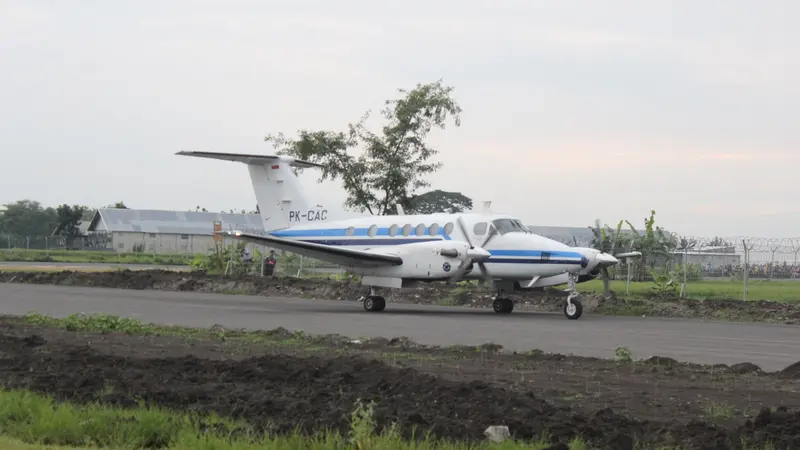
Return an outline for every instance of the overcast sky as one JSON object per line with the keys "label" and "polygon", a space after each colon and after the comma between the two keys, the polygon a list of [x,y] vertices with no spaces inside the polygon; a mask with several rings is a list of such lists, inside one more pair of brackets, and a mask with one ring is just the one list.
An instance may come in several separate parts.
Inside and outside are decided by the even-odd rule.
{"label": "overcast sky", "polygon": [[[619,1],[568,0],[352,1],[181,0],[91,1],[0,0],[0,203],[29,198],[51,205],[65,202],[102,206],[121,200],[135,208],[188,209],[200,204],[211,210],[253,208],[255,203],[245,165],[173,156],[180,149],[268,153],[265,134],[308,128],[340,130],[370,109],[376,113],[396,89],[443,78],[464,109],[462,126],[433,134],[444,167],[433,179],[434,187],[460,191],[477,201],[492,200],[495,211],[517,215],[531,225],[587,226],[597,217],[610,224],[625,217],[639,226],[651,209],[657,209],[657,223],[677,232],[696,235],[800,237],[800,27],[800,2],[787,0]],[[316,185],[314,172],[302,175],[323,204],[335,209],[344,199],[338,184]]]}

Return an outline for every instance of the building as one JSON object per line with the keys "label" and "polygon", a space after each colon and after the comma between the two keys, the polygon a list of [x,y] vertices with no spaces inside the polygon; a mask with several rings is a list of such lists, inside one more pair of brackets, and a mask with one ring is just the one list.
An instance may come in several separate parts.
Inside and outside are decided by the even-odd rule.
{"label": "building", "polygon": [[257,234],[263,234],[263,228],[260,216],[253,214],[238,214],[186,211],[146,210],[105,208],[96,210],[88,227],[88,236],[94,236],[94,242],[104,242],[97,249],[114,250],[120,252],[174,253],[185,254],[206,253],[215,246],[214,235],[214,223],[220,222],[223,230],[237,230]]}

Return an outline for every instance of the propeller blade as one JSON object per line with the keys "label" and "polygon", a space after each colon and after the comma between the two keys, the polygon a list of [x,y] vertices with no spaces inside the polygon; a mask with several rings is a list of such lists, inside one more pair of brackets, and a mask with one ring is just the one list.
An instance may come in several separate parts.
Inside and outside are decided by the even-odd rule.
{"label": "propeller blade", "polygon": [[483,262],[478,262],[478,266],[481,272],[482,277],[480,278],[481,282],[486,283],[493,287],[494,283],[493,282],[493,278],[491,275]]}
{"label": "propeller blade", "polygon": [[469,233],[467,233],[465,225],[464,225],[462,216],[459,216],[457,220],[456,221],[459,227],[470,247],[474,247],[474,245],[472,241],[471,240]]}
{"label": "propeller blade", "polygon": [[642,253],[637,251],[634,251],[630,252],[621,253],[614,255],[614,256],[619,259],[626,258],[630,258],[641,257]]}
{"label": "propeller blade", "polygon": [[485,247],[488,243],[495,235],[497,232],[495,227],[490,225],[489,227],[488,234],[486,238],[483,242],[481,246],[481,247]]}
{"label": "propeller blade", "polygon": [[464,260],[457,270],[455,272],[451,278],[453,281],[457,282],[461,280],[469,268],[470,264],[470,260]]}

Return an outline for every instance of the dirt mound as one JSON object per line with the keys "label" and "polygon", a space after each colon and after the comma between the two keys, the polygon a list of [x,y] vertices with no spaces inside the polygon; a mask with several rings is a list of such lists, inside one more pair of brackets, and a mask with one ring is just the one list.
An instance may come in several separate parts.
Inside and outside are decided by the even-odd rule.
{"label": "dirt mound", "polygon": [[273,432],[289,432],[298,426],[307,433],[330,427],[345,431],[348,415],[357,399],[376,402],[376,421],[381,428],[396,420],[408,437],[415,426],[422,431],[431,430],[435,436],[463,440],[484,440],[483,430],[490,425],[507,425],[515,438],[531,438],[547,434],[562,443],[581,435],[601,448],[617,449],[632,448],[633,442],[681,444],[686,448],[735,448],[741,437],[781,444],[775,448],[798,448],[800,442],[799,417],[784,411],[764,411],[754,420],[733,431],[698,422],[682,425],[642,421],[626,418],[607,408],[590,414],[580,414],[566,407],[558,407],[529,393],[522,393],[480,381],[452,381],[406,368],[393,368],[379,361],[352,356],[325,357],[317,356],[301,357],[278,354],[235,361],[203,359],[191,356],[168,358],[133,358],[101,353],[86,346],[47,342],[38,335],[19,337],[0,335],[0,385],[49,393],[61,399],[83,402],[101,401],[131,407],[139,400],[179,410],[206,411],[244,419],[259,428],[269,423]]}
{"label": "dirt mound", "polygon": [[780,375],[785,378],[791,378],[800,380],[800,361],[787,367],[780,372]]}

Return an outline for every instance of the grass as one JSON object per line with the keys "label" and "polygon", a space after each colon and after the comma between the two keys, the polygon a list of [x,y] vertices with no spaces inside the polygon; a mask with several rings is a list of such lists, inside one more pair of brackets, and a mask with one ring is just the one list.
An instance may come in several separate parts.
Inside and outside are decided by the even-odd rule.
{"label": "grass", "polygon": [[[173,337],[187,339],[207,339],[219,341],[235,347],[237,343],[272,348],[290,348],[298,350],[336,352],[342,348],[336,345],[350,344],[354,339],[350,337],[340,336],[313,335],[300,331],[292,331],[282,328],[270,330],[229,330],[210,328],[196,328],[173,325],[162,325],[142,322],[136,319],[102,313],[86,314],[74,314],[64,317],[54,317],[33,312],[20,317],[23,322],[30,325],[62,329],[69,331],[97,333],[105,334],[114,332],[135,335]],[[456,346],[443,348],[458,353],[467,351],[484,352],[492,352],[499,349],[492,344],[483,344],[476,346]],[[425,359],[437,357],[399,350],[382,355],[386,359]],[[368,339],[358,339],[363,342]],[[419,345],[420,350],[425,346]]]}
{"label": "grass", "polygon": [[[258,434],[247,424],[211,415],[187,414],[144,405],[134,408],[123,409],[99,404],[78,405],[54,401],[51,397],[22,390],[0,390],[0,428],[6,441],[14,443],[12,449],[77,448],[104,448],[123,449],[146,448],[177,449],[268,449],[372,449],[376,450],[427,449],[455,450],[460,449],[543,449],[549,445],[547,441],[527,442],[508,441],[498,444],[485,442],[474,444],[440,441],[428,438],[413,443],[404,440],[394,426],[378,434],[372,415],[374,404],[358,404],[350,417],[350,426],[346,435],[331,431],[322,430],[314,436],[306,436],[297,432],[283,436]],[[570,450],[588,449],[582,440],[576,439],[570,445]]]}
{"label": "grass", "polygon": [[0,449],[7,450],[87,450],[90,448],[86,447],[62,446],[54,445],[36,444],[26,443],[20,440],[0,435]]}
{"label": "grass", "polygon": [[[800,281],[786,281],[758,279],[759,280],[748,280],[748,300],[765,300],[783,302],[800,302]],[[687,297],[701,300],[710,299],[743,299],[743,281],[724,279],[726,280],[706,280],[687,282]],[[651,282],[631,282],[630,287],[630,294],[626,296],[626,281],[615,281],[610,282],[611,289],[620,297],[642,297],[652,295],[655,284]],[[603,281],[595,279],[578,285],[579,292],[590,292],[603,293]],[[677,293],[681,292],[679,281]]]}
{"label": "grass", "polygon": [[139,264],[164,265],[189,265],[193,259],[195,255],[160,253],[119,253],[111,251],[50,250],[28,249],[0,249],[0,262],[53,262],[76,263]]}
{"label": "grass", "polygon": [[708,418],[716,420],[723,420],[730,419],[734,416],[735,412],[732,407],[725,404],[712,403],[704,409],[704,413]]}
{"label": "grass", "polygon": [[74,314],[60,318],[43,315],[35,312],[23,316],[23,321],[31,325],[59,328],[69,331],[76,331],[102,333],[118,332],[133,335],[144,335],[178,337],[190,339],[213,339],[223,341],[243,341],[254,343],[282,346],[296,346],[313,345],[316,338],[299,331],[291,332],[286,329],[249,331],[183,327],[179,326],[144,323],[136,319],[101,313],[91,314]]}

